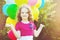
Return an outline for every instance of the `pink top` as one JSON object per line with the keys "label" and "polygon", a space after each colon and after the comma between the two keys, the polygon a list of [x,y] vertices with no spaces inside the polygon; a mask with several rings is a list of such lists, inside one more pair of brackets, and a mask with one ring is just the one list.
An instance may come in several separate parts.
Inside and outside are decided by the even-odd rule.
{"label": "pink top", "polygon": [[33,22],[27,23],[29,24],[25,24],[22,22],[18,22],[16,25],[16,30],[20,30],[21,34],[21,36],[33,36],[34,33],[33,30],[36,30],[36,27]]}

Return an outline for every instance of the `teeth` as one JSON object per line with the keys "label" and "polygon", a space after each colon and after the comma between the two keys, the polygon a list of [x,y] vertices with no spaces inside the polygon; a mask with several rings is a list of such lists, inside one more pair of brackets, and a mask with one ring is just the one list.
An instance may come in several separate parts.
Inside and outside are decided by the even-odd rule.
{"label": "teeth", "polygon": [[24,16],[22,17],[26,17],[28,16]]}
{"label": "teeth", "polygon": [[27,16],[22,16],[25,17]]}

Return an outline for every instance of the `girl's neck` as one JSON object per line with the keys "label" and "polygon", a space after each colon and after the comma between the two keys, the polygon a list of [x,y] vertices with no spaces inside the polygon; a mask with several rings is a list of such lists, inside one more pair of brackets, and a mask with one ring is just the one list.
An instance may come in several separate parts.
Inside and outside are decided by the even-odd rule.
{"label": "girl's neck", "polygon": [[21,22],[25,23],[26,24],[30,22],[27,20],[22,20]]}

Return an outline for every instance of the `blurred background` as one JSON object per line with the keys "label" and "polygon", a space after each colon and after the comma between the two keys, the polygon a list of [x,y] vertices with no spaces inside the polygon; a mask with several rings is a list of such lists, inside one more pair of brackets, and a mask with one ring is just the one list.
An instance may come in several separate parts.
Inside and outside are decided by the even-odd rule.
{"label": "blurred background", "polygon": [[[37,25],[37,29],[40,23],[41,23],[45,25],[47,27],[44,27],[40,35],[38,36],[40,37],[35,38],[34,36],[34,40],[60,40],[60,0],[44,0],[47,2],[43,5],[45,6],[39,10],[39,17],[38,15],[39,18],[38,19],[34,21],[36,25]],[[2,11],[2,8],[3,6],[6,2],[4,0],[0,0],[0,40],[9,40],[9,38],[7,36],[7,31],[10,29],[5,27],[6,21],[6,20],[8,17],[9,16],[5,16]],[[37,23],[38,24],[36,24],[36,23]]]}

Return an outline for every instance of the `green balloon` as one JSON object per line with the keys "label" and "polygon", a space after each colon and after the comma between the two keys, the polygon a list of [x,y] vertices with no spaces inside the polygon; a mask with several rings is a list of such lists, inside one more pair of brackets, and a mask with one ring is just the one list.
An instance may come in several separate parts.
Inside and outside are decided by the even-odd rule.
{"label": "green balloon", "polygon": [[13,19],[17,18],[16,17],[16,15],[18,8],[16,4],[12,4],[8,6],[7,11],[9,17]]}

